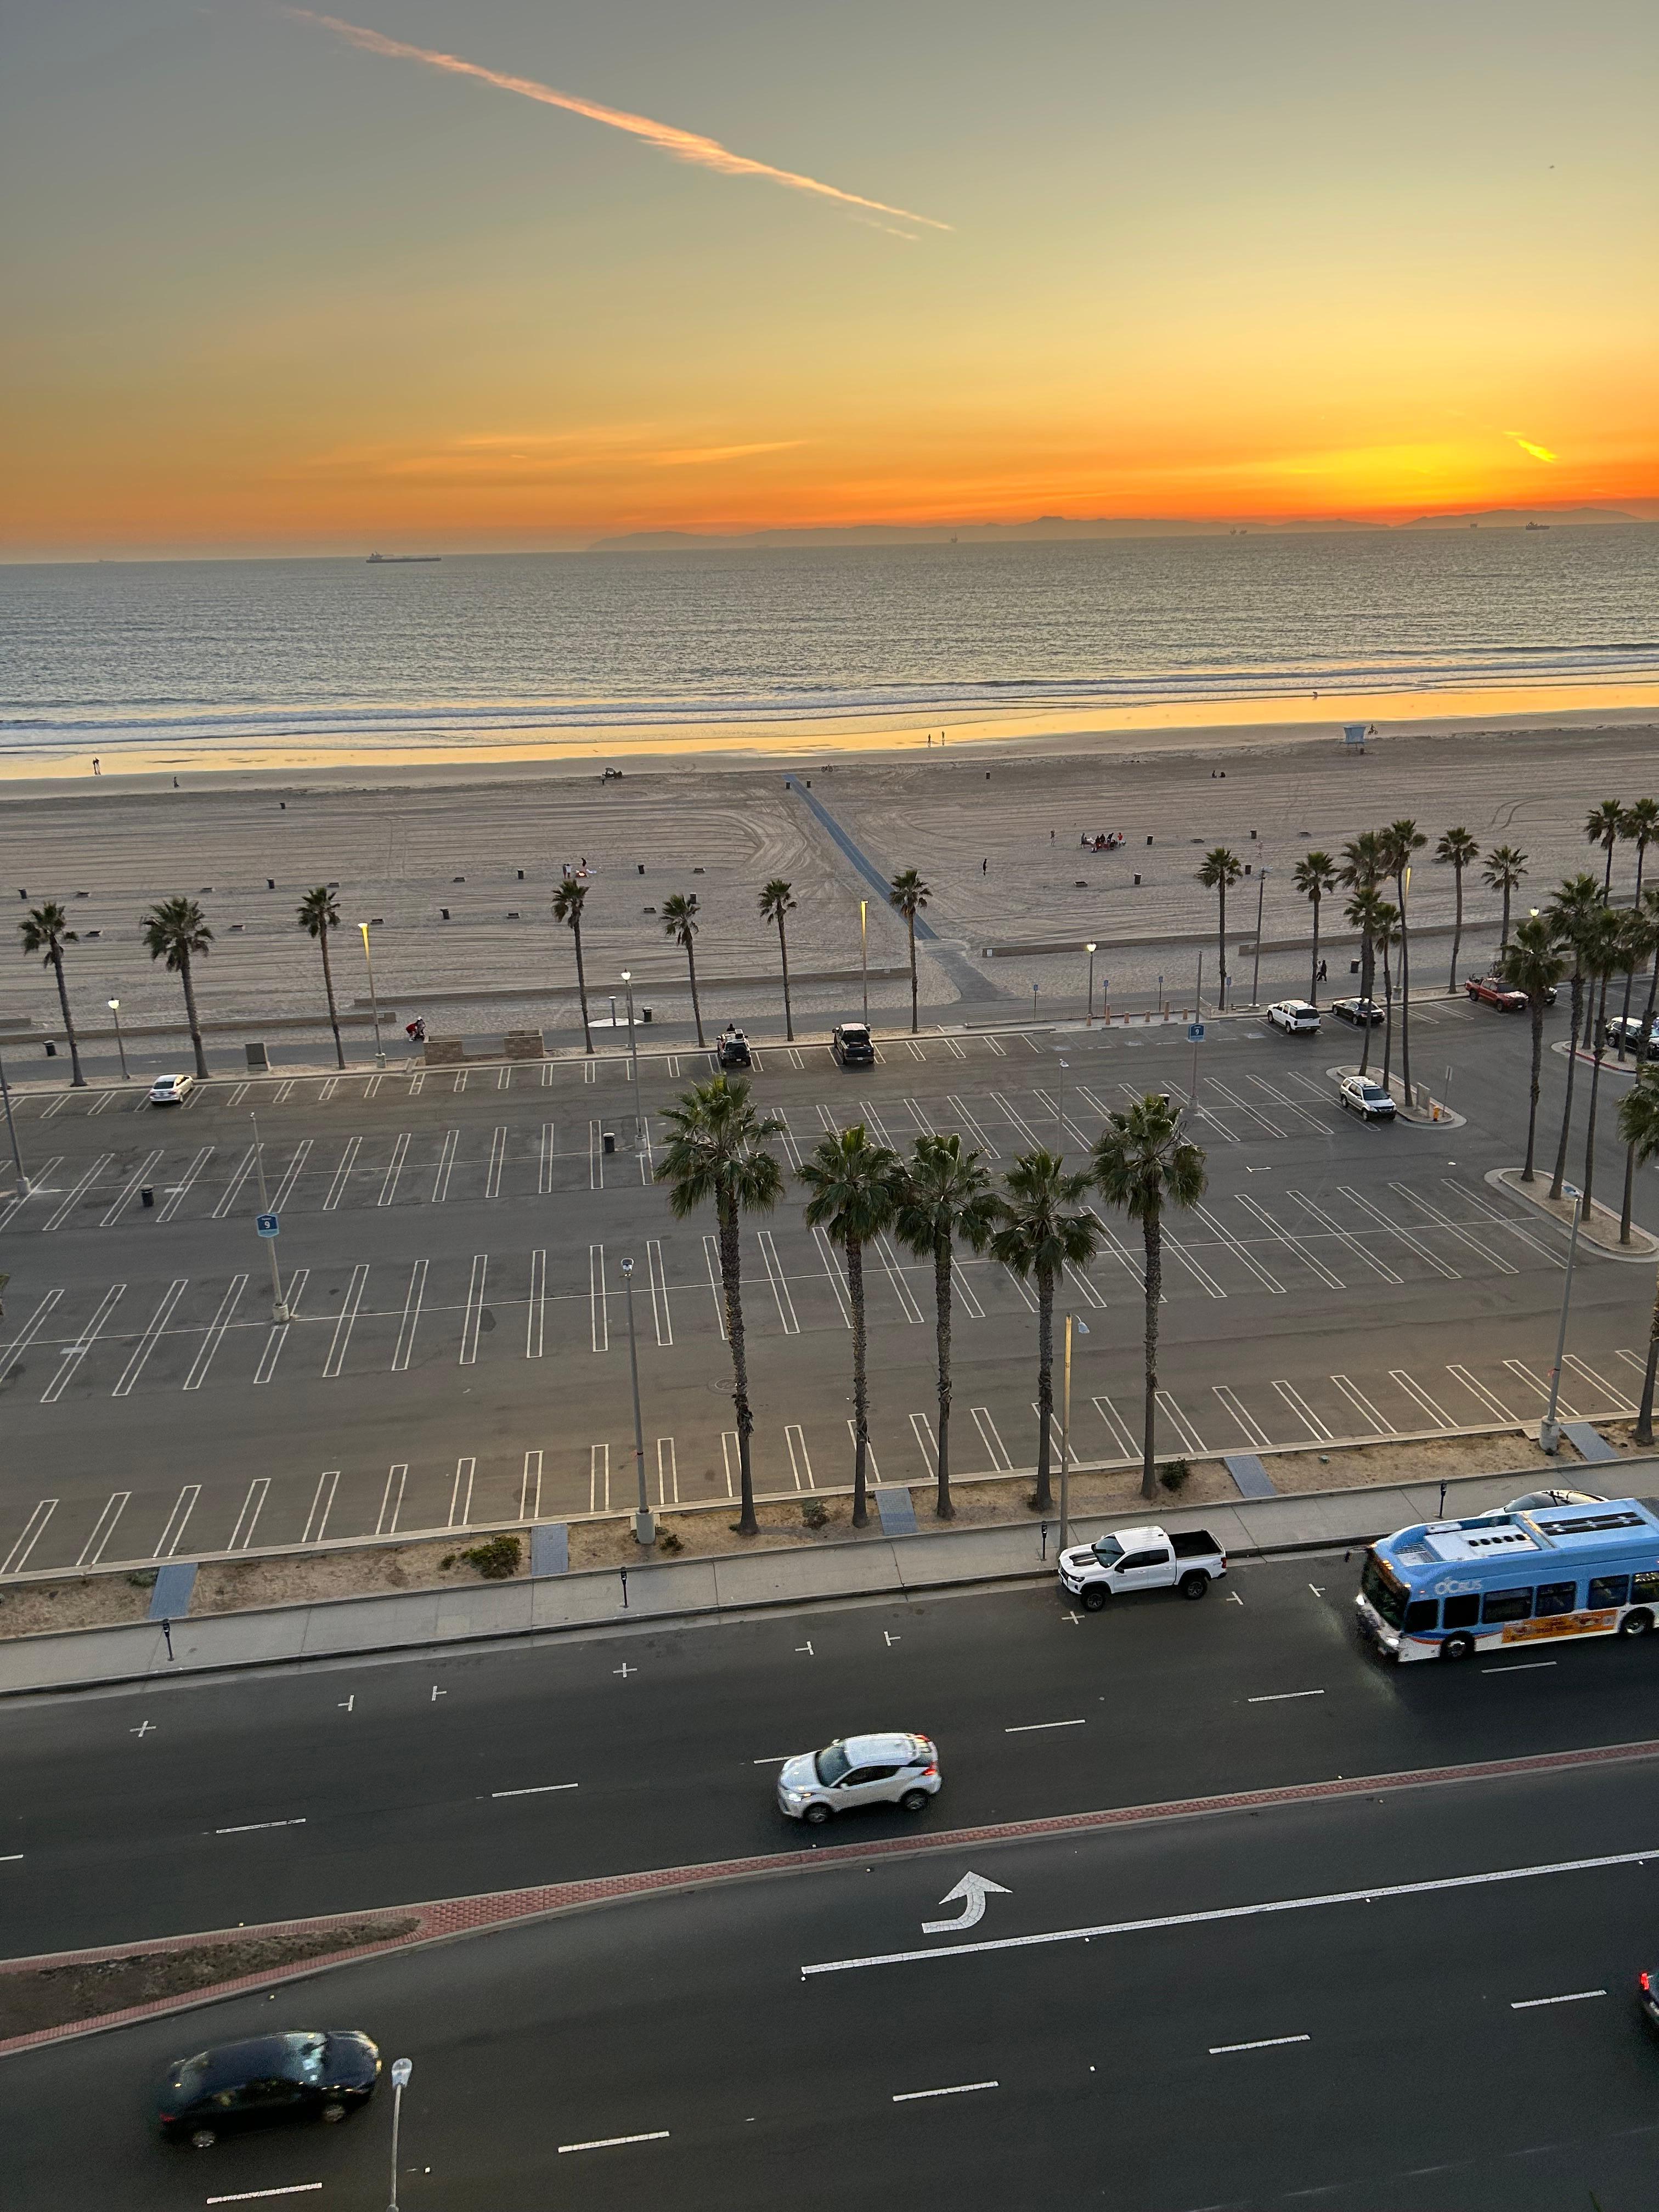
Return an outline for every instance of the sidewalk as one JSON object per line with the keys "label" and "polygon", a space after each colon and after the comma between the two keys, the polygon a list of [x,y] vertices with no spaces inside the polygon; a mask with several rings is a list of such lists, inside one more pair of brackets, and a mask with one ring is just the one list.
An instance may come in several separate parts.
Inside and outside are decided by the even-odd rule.
{"label": "sidewalk", "polygon": [[[697,1619],[872,1595],[918,1596],[950,1589],[1047,1580],[1054,1572],[1056,1528],[1054,1520],[997,1528],[938,1532],[680,1562],[653,1559],[626,1572],[606,1569],[180,1620],[170,1625],[172,1655],[161,1622],[61,1632],[0,1644],[0,1697],[205,1674],[351,1655],[484,1644],[565,1632]],[[1152,1518],[1172,1530],[1207,1528],[1234,1559],[1360,1543],[1440,1512],[1440,1485],[1425,1483],[1291,1495],[1074,1520],[1074,1542]],[[1446,1486],[1447,1517],[1488,1510],[1537,1482],[1536,1464],[1515,1474],[1456,1478]],[[1659,1457],[1622,1462],[1620,1477],[1634,1491],[1659,1473]]]}

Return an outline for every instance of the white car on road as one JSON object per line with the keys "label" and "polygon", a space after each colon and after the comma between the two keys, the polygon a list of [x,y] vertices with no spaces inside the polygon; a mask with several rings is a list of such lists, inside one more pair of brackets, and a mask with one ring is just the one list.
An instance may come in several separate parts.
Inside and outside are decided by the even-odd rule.
{"label": "white car on road", "polygon": [[196,1078],[188,1074],[162,1076],[154,1082],[149,1094],[149,1103],[154,1106],[181,1104],[195,1086]]}
{"label": "white car on road", "polygon": [[896,1805],[908,1813],[919,1814],[942,1786],[937,1752],[932,1741],[913,1733],[886,1733],[838,1739],[818,1752],[792,1757],[784,1762],[777,1781],[778,1804],[785,1816],[820,1826],[837,1812],[863,1806]]}
{"label": "white car on road", "polygon": [[1320,1017],[1318,1009],[1308,1002],[1294,1000],[1271,1004],[1267,1012],[1270,1023],[1288,1034],[1314,1034],[1320,1030]]}
{"label": "white car on road", "polygon": [[1340,1103],[1345,1109],[1359,1113],[1364,1119],[1390,1120],[1396,1115],[1396,1103],[1389,1092],[1367,1077],[1351,1075],[1342,1079],[1340,1086]]}

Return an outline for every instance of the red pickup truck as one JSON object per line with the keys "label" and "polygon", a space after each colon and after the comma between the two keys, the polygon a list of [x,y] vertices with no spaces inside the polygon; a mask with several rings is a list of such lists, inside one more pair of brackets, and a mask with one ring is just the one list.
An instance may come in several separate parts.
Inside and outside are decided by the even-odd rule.
{"label": "red pickup truck", "polygon": [[1527,994],[1510,987],[1496,975],[1487,975],[1466,979],[1465,989],[1470,999],[1510,1012],[1523,1012],[1528,1010],[1529,1002]]}

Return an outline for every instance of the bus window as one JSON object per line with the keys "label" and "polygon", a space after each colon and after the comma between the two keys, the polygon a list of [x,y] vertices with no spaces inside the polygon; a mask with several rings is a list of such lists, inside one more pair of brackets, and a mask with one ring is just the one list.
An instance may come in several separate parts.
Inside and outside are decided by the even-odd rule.
{"label": "bus window", "polygon": [[1627,1576],[1618,1575],[1593,1578],[1589,1584],[1588,1604],[1592,1608],[1616,1607],[1624,1606],[1628,1601],[1630,1581]]}
{"label": "bus window", "polygon": [[1510,1589],[1491,1592],[1485,1598],[1481,1616],[1483,1625],[1522,1620],[1531,1616],[1533,1607],[1533,1591],[1528,1589]]}
{"label": "bus window", "polygon": [[1540,1585],[1536,1591],[1534,1611],[1538,1616],[1564,1614],[1574,1610],[1577,1589],[1577,1583],[1569,1582]]}
{"label": "bus window", "polygon": [[1659,1572],[1638,1571],[1632,1576],[1632,1602],[1651,1602],[1659,1599]]}
{"label": "bus window", "polygon": [[1404,1616],[1403,1627],[1407,1632],[1423,1632],[1434,1630],[1438,1625],[1439,1609],[1437,1601],[1419,1601],[1408,1604]]}
{"label": "bus window", "polygon": [[1474,1626],[1479,1622],[1480,1601],[1477,1594],[1449,1597],[1445,1603],[1443,1625],[1449,1630]]}

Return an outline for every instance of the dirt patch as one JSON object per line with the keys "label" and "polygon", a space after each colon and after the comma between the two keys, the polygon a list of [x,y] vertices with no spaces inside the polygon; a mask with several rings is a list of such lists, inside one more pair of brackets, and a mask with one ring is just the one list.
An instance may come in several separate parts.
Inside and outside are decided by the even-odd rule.
{"label": "dirt patch", "polygon": [[0,1591],[0,1638],[29,1636],[52,1632],[141,1622],[147,1617],[155,1577],[154,1571],[141,1571],[128,1575],[106,1575],[12,1586]]}
{"label": "dirt patch", "polygon": [[0,1973],[0,2039],[82,2021],[159,2000],[183,1996],[229,1979],[322,1958],[412,1934],[420,1923],[407,1914],[337,1924],[326,1929],[227,1939],[182,1948],[132,1952],[114,1958]]}
{"label": "dirt patch", "polygon": [[[368,1547],[335,1553],[204,1565],[198,1574],[190,1608],[192,1616],[357,1595],[476,1584],[486,1577],[464,1554],[492,1539],[449,1539],[388,1547]],[[529,1531],[509,1532],[519,1541],[518,1576],[529,1571]]]}
{"label": "dirt patch", "polygon": [[1285,1493],[1394,1484],[1432,1482],[1460,1476],[1514,1472],[1536,1465],[1540,1477],[1551,1468],[1583,1464],[1567,1443],[1553,1461],[1540,1451],[1534,1437],[1510,1432],[1337,1449],[1327,1454],[1310,1452],[1262,1456],[1276,1490]]}

